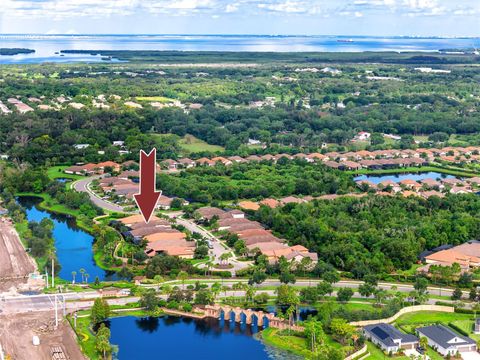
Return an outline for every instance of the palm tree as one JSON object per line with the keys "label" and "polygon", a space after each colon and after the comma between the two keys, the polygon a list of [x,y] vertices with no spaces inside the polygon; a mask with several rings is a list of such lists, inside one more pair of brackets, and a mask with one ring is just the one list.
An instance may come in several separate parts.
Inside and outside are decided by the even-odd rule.
{"label": "palm tree", "polygon": [[293,321],[293,315],[295,311],[295,306],[293,305],[291,305],[286,311],[285,315],[287,316],[289,325],[289,334],[291,331],[291,329]]}
{"label": "palm tree", "polygon": [[76,271],[73,271],[71,272],[72,276],[72,285],[74,285],[76,281],[76,277],[77,273]]}
{"label": "palm tree", "polygon": [[89,284],[88,283],[88,279],[90,275],[87,273],[84,274],[85,278],[85,283]]}
{"label": "palm tree", "polygon": [[[423,348],[425,353],[426,353],[426,351],[428,347],[428,339],[425,337],[421,337],[419,340],[419,346]],[[425,355],[423,356],[425,359]]]}
{"label": "palm tree", "polygon": [[222,290],[224,293],[225,298],[227,296],[227,292],[229,289],[229,287],[227,286],[222,285]]}
{"label": "palm tree", "polygon": [[232,285],[232,290],[234,290],[234,293],[233,296],[235,300],[235,291],[238,290],[242,290],[243,288],[243,284],[239,282],[237,282]]}
{"label": "palm tree", "polygon": [[208,261],[204,264],[205,270],[205,275],[206,277],[212,267],[213,265],[212,261]]}
{"label": "palm tree", "polygon": [[356,346],[356,342],[358,341],[359,337],[358,333],[353,333],[351,337],[352,338],[354,349]]}
{"label": "palm tree", "polygon": [[216,300],[216,299],[220,292],[222,288],[221,284],[217,282],[216,281],[213,285],[212,283],[211,289],[213,296],[215,302]]}
{"label": "palm tree", "polygon": [[185,280],[188,279],[188,273],[184,271],[180,271],[177,276],[177,278],[181,280],[182,282],[182,287],[184,291],[185,289]]}
{"label": "palm tree", "polygon": [[82,277],[82,283],[84,283],[84,275],[86,271],[84,268],[81,268],[79,271]]}
{"label": "palm tree", "polygon": [[227,252],[229,253],[224,253],[221,255],[220,256],[220,260],[222,263],[223,265],[224,261],[227,266],[228,264],[228,258],[229,260],[232,256],[232,253]]}
{"label": "palm tree", "polygon": [[246,293],[246,300],[252,301],[254,297],[256,292],[256,288],[252,286],[248,285],[247,284]]}

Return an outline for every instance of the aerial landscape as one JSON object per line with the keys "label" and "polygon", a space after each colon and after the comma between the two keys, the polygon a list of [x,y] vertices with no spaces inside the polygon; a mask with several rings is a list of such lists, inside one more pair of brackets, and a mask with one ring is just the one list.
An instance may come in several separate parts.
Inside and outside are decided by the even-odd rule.
{"label": "aerial landscape", "polygon": [[468,0],[179,0],[112,1],[80,0],[5,0],[0,7],[0,360],[79,360],[214,359],[285,360],[480,359],[480,21],[480,3]]}

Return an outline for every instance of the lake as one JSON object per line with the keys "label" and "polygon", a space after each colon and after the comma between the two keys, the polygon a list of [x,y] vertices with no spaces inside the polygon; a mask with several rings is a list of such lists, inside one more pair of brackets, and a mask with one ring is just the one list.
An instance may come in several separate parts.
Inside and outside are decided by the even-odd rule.
{"label": "lake", "polygon": [[63,50],[167,50],[190,51],[258,51],[281,52],[352,52],[375,51],[436,51],[449,48],[471,48],[477,39],[467,38],[435,38],[344,36],[307,36],[223,35],[20,35],[0,35],[1,48],[23,48],[34,49],[36,53],[11,56],[0,56],[0,64],[17,63],[70,62],[103,62],[101,56],[95,56],[84,54],[55,54]]}
{"label": "lake", "polygon": [[378,184],[383,181],[387,180],[391,180],[398,183],[400,181],[404,180],[409,179],[417,181],[422,180],[429,178],[436,179],[457,178],[457,177],[450,175],[440,173],[436,172],[421,172],[417,173],[409,173],[387,174],[378,174],[362,175],[354,177],[354,181],[368,180],[375,184]]}
{"label": "lake", "polygon": [[298,357],[267,346],[255,338],[259,330],[254,326],[210,318],[200,320],[188,318],[171,316],[138,318],[131,316],[110,319],[108,323],[111,330],[111,343],[119,346],[118,360],[181,359],[204,359],[255,360],[278,359],[286,360],[301,359]]}
{"label": "lake", "polygon": [[92,246],[94,241],[94,237],[84,231],[77,226],[75,220],[64,215],[52,213],[39,208],[38,205],[41,201],[41,198],[27,197],[19,197],[18,201],[22,206],[26,208],[27,220],[40,222],[44,218],[50,218],[54,222],[53,237],[55,242],[56,254],[61,266],[61,270],[58,276],[63,279],[71,281],[73,271],[77,272],[76,279],[77,282],[81,282],[80,268],[83,268],[89,275],[89,282],[93,282],[97,276],[101,281],[118,279],[116,274],[102,269],[95,264]]}

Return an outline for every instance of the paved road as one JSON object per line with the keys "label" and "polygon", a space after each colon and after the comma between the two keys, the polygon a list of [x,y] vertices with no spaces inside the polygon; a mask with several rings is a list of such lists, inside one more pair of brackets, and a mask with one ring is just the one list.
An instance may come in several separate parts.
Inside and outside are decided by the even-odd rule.
{"label": "paved road", "polygon": [[102,177],[100,174],[96,176],[88,177],[84,179],[76,181],[73,185],[73,187],[76,191],[83,192],[87,193],[94,204],[105,210],[115,212],[125,212],[121,206],[114,204],[99,197],[92,191],[89,189],[89,185],[93,180],[98,179]]}
{"label": "paved road", "polygon": [[[392,290],[392,286],[397,289],[395,290],[403,293],[408,293],[414,290],[413,285],[409,284],[379,282],[378,288],[385,290]],[[430,286],[428,289],[429,294],[433,296],[451,296],[454,290],[453,289],[441,288],[434,286]],[[363,283],[362,281],[348,280],[343,280],[333,285],[336,288],[349,288],[356,289]],[[292,285],[295,287],[302,287],[315,286],[323,280],[316,279],[305,280],[297,280],[295,284]],[[282,284],[276,279],[268,279],[257,287],[261,289],[267,287],[278,286]],[[248,279],[237,279],[239,280],[229,279],[222,282],[224,286],[231,286],[235,283],[242,282],[248,282]],[[220,282],[220,280],[213,278],[207,279],[198,279],[189,279],[192,280],[197,280],[201,283],[211,284],[215,282]],[[468,298],[469,292],[467,291],[463,291],[464,298]],[[153,285],[148,285],[147,287],[153,287]],[[171,282],[177,285],[179,283]]]}
{"label": "paved road", "polygon": [[[28,296],[26,295],[0,297],[0,313],[23,313],[53,310],[55,305],[55,295],[44,294]],[[86,292],[57,294],[57,303],[60,310],[64,298],[67,311],[72,310],[87,309],[91,307],[95,298],[99,297],[100,293],[93,291]],[[408,293],[413,290],[413,286],[408,284],[383,283],[379,283],[379,288],[389,290],[396,286],[398,292]],[[280,285],[279,281],[274,279],[269,279],[257,287],[257,293],[266,293],[273,297],[275,290],[264,288]],[[107,300],[112,305],[124,305],[138,301],[139,297],[121,297]],[[452,296],[453,289],[441,289],[437,287],[428,287],[429,295],[439,296],[437,295]],[[346,287],[356,289],[363,283],[359,281],[341,281],[333,285],[337,288]],[[244,296],[244,291],[238,290],[230,290],[219,293],[219,298],[234,296]],[[293,286],[299,287],[314,286],[318,284],[319,280],[299,280]],[[222,285],[229,286],[239,282],[247,282],[243,280],[224,280]],[[210,285],[214,282],[219,282],[219,279],[198,279],[199,281]],[[428,304],[435,304],[436,299],[429,299]],[[150,285],[144,287],[154,288],[158,287],[158,285]],[[463,293],[464,298],[468,298],[468,292]],[[353,297],[361,297],[357,292]],[[166,295],[161,295],[162,298],[166,298]]]}
{"label": "paved road", "polygon": [[220,258],[222,254],[226,253],[230,253],[234,256],[228,261],[234,268],[226,269],[234,274],[239,270],[244,269],[252,265],[252,262],[244,262],[238,261],[232,249],[226,248],[222,246],[222,242],[209,231],[197,225],[193,220],[185,219],[181,218],[182,212],[173,212],[166,214],[170,217],[175,217],[177,223],[183,226],[190,231],[200,233],[202,236],[211,241],[213,247],[210,251],[210,255],[214,257],[214,263],[218,264],[222,263],[221,262]]}

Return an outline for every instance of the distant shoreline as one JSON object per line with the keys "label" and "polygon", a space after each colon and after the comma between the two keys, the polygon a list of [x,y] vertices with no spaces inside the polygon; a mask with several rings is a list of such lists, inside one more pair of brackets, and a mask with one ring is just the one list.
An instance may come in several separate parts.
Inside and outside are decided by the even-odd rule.
{"label": "distant shoreline", "polygon": [[275,38],[345,38],[360,39],[364,38],[383,39],[410,39],[414,40],[429,39],[443,39],[447,40],[462,39],[480,39],[480,36],[424,36],[402,35],[389,36],[371,35],[350,35],[326,34],[322,35],[294,34],[199,34],[178,34],[174,33],[170,34],[113,34],[90,34],[86,33],[72,34],[54,33],[56,34],[24,33],[0,33],[0,37],[113,37],[143,37],[147,36],[152,37],[173,37],[177,36],[184,37],[230,37]]}
{"label": "distant shoreline", "polygon": [[35,53],[35,50],[31,49],[19,48],[0,48],[0,56],[10,56],[22,54],[28,54]]}

